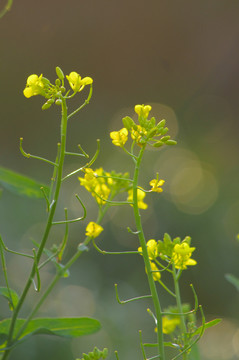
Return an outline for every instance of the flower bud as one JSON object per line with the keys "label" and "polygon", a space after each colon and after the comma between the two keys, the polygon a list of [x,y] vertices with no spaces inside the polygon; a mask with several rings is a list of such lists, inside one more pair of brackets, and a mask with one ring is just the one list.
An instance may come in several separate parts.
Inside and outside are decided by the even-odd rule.
{"label": "flower bud", "polygon": [[168,140],[164,143],[167,145],[175,145],[178,143],[174,140]]}
{"label": "flower bud", "polygon": [[149,139],[155,136],[158,132],[158,131],[157,127],[155,127],[149,131],[147,136]]}
{"label": "flower bud", "polygon": [[164,145],[164,143],[160,141],[158,141],[152,145],[154,146],[152,147],[160,147]]}
{"label": "flower bud", "polygon": [[102,358],[105,359],[108,355],[108,349],[106,348],[104,348],[102,352]]}
{"label": "flower bud", "polygon": [[170,138],[170,136],[163,136],[160,140],[160,141],[165,142],[169,140]]}
{"label": "flower bud", "polygon": [[43,104],[42,109],[43,110],[45,110],[51,107],[52,103],[49,103],[47,100],[47,102]]}
{"label": "flower bud", "polygon": [[155,117],[152,117],[149,121],[150,127],[153,127],[151,128],[155,127],[156,123],[156,121]]}
{"label": "flower bud", "polygon": [[83,354],[83,359],[86,360],[90,360],[90,359],[89,355],[88,355],[84,353]]}
{"label": "flower bud", "polygon": [[57,99],[55,102],[56,105],[61,106],[62,104],[62,100],[61,99]]}
{"label": "flower bud", "polygon": [[56,73],[59,79],[62,80],[64,79],[64,74],[60,67],[57,66],[56,69]]}
{"label": "flower bud", "polygon": [[162,130],[161,134],[164,135],[168,132],[169,129],[166,127]]}
{"label": "flower bud", "polygon": [[164,128],[162,127],[158,127],[157,125],[157,133],[158,135],[161,134]]}
{"label": "flower bud", "polygon": [[130,131],[131,129],[135,124],[133,120],[133,119],[128,116],[127,116],[123,118],[122,121],[125,128]]}
{"label": "flower bud", "polygon": [[51,106],[54,102],[54,99],[50,98],[51,99],[48,99],[46,103],[43,104],[42,109],[43,110],[45,110],[51,107]]}
{"label": "flower bud", "polygon": [[55,85],[58,86],[62,85],[61,84],[61,82],[59,78],[58,77],[55,81]]}
{"label": "flower bud", "polygon": [[100,359],[101,355],[101,352],[96,346],[93,351],[94,355],[94,359],[96,360]]}
{"label": "flower bud", "polygon": [[164,127],[166,122],[166,120],[164,119],[160,121],[157,125],[158,129],[160,127]]}

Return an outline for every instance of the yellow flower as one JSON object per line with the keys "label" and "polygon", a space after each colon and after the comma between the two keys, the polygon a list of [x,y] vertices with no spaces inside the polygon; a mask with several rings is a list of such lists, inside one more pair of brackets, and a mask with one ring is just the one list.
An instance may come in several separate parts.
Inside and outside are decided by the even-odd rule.
{"label": "yellow flower", "polygon": [[150,261],[151,271],[152,269],[153,280],[155,281],[159,281],[161,277],[161,273],[160,273],[158,268],[155,263]]}
{"label": "yellow flower", "polygon": [[175,329],[180,323],[180,319],[181,318],[177,317],[170,318],[166,316],[163,316],[162,320],[163,326],[163,332],[164,334],[168,334],[172,333]]}
{"label": "yellow flower", "polygon": [[89,77],[86,77],[82,79],[80,75],[76,72],[72,72],[68,75],[66,75],[66,77],[68,81],[70,86],[74,92],[78,92],[82,91],[85,86],[93,83],[93,79]]}
{"label": "yellow flower", "polygon": [[98,203],[99,204],[103,204],[105,203],[104,199],[108,199],[110,192],[110,191],[109,187],[105,184],[104,183],[102,184],[98,184],[96,185],[94,190],[97,195],[92,195],[95,196],[96,200]]}
{"label": "yellow flower", "polygon": [[42,80],[42,74],[39,76],[35,74],[31,74],[27,79],[27,82],[26,87],[23,91],[23,93],[26,98],[30,98],[30,97],[35,95],[42,94],[44,89],[44,84]]}
{"label": "yellow flower", "polygon": [[[142,209],[147,209],[148,205],[147,204],[143,202],[143,200],[145,196],[146,195],[144,191],[140,189],[137,189],[137,195],[138,207]],[[132,202],[133,202],[133,189],[131,189],[128,191],[129,197],[128,195],[127,201]]]}
{"label": "yellow flower", "polygon": [[[149,257],[150,261],[151,260],[155,259],[158,255],[158,249],[157,242],[153,239],[152,239],[148,241],[146,245],[147,245],[147,249]],[[138,250],[141,254],[142,252],[142,247],[140,247],[139,246]]]}
{"label": "yellow flower", "polygon": [[162,180],[154,179],[149,182],[150,186],[152,186],[151,191],[153,192],[157,192],[159,193],[163,191],[163,189],[161,187],[164,183],[166,181]]}
{"label": "yellow flower", "polygon": [[145,137],[147,136],[147,132],[145,128],[144,129],[141,125],[137,125],[137,130],[133,129],[131,131],[131,138],[139,145],[141,145],[141,141],[143,135]]}
{"label": "yellow flower", "polygon": [[85,235],[90,237],[94,238],[98,237],[103,230],[104,230],[103,227],[98,224],[94,222],[89,222],[89,223],[86,228],[86,232]]}
{"label": "yellow flower", "polygon": [[140,116],[142,116],[146,118],[148,117],[150,110],[151,112],[152,107],[149,105],[136,105],[135,108],[135,112]]}
{"label": "yellow flower", "polygon": [[176,244],[173,249],[172,257],[173,263],[174,261],[175,268],[183,270],[188,268],[186,267],[188,266],[192,266],[197,264],[197,262],[193,259],[191,259],[191,255],[192,253],[195,249],[195,247],[190,247],[188,243],[186,242],[184,242],[180,244]]}
{"label": "yellow flower", "polygon": [[110,132],[110,136],[112,140],[112,143],[117,146],[123,147],[126,142],[128,139],[128,130],[125,128],[120,129],[122,130]]}
{"label": "yellow flower", "polygon": [[84,178],[79,177],[78,179],[80,180],[81,185],[85,187],[87,191],[91,192],[92,196],[96,199],[97,203],[100,205],[104,204],[105,202],[103,199],[107,200],[109,196],[110,192],[110,188],[106,185],[107,179],[101,177],[103,174],[103,168],[96,169],[94,172],[91,168],[86,168]]}

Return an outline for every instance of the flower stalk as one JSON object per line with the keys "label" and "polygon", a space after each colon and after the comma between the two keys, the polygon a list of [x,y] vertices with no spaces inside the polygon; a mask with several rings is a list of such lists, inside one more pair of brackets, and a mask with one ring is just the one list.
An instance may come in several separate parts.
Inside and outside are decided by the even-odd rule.
{"label": "flower stalk", "polygon": [[138,193],[137,191],[138,187],[138,180],[140,167],[142,159],[145,150],[146,144],[141,149],[138,156],[135,168],[133,180],[133,205],[135,221],[136,227],[141,248],[142,248],[142,254],[144,261],[149,285],[154,305],[157,323],[156,322],[157,332],[157,337],[159,357],[161,360],[165,360],[164,342],[163,338],[162,321],[162,312],[160,303],[152,271],[148,252],[145,238],[142,225],[141,218],[138,205],[138,197],[137,199]]}

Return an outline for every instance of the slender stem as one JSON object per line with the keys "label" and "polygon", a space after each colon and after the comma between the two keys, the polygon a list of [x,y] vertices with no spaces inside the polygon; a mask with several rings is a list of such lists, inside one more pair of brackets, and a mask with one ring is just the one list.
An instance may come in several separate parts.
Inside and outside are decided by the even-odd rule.
{"label": "slender stem", "polygon": [[89,104],[89,102],[92,96],[93,88],[92,84],[91,83],[90,88],[89,94],[88,96],[84,103],[78,108],[70,114],[68,116],[68,120],[77,113],[85,106],[88,104]]}
{"label": "slender stem", "polygon": [[[63,269],[59,270],[46,290],[40,299],[36,304],[32,311],[27,318],[25,322],[18,332],[16,336],[16,340],[19,338],[27,326],[29,322],[34,316],[37,312],[48,296],[56,284],[61,278],[63,273],[67,270],[73,265],[83,252],[82,248],[82,246],[62,268]],[[98,217],[96,221],[99,224],[102,220],[105,214],[108,209],[109,205],[106,204],[103,209],[104,210],[100,211]],[[83,243],[84,246],[87,246],[91,240],[91,237],[86,237]]]}
{"label": "slender stem", "polygon": [[158,347],[159,355],[161,360],[165,360],[165,356],[163,339],[162,322],[162,313],[157,291],[151,268],[150,262],[148,254],[147,247],[143,230],[141,221],[141,217],[138,206],[137,194],[138,184],[139,171],[142,159],[143,154],[146,146],[143,146],[140,151],[137,159],[135,169],[133,183],[133,203],[134,214],[136,226],[138,232],[138,236],[142,250],[142,254],[143,256],[150,289],[153,300],[157,321],[157,327]]}
{"label": "slender stem", "polygon": [[[29,277],[16,307],[13,313],[8,335],[7,346],[8,347],[12,345],[15,326],[18,315],[21,309],[30,288],[34,277],[36,273],[36,267],[39,263],[41,257],[46,243],[52,226],[52,223],[60,191],[65,153],[66,142],[67,124],[67,111],[66,100],[62,97],[62,109],[61,132],[61,144],[60,153],[57,172],[57,178],[55,190],[52,205],[50,209],[46,226],[44,234],[36,255],[35,261],[32,267],[32,269]],[[6,360],[9,355],[11,350],[9,349],[5,351],[2,360]]]}
{"label": "slender stem", "polygon": [[[175,290],[176,300],[178,311],[179,314],[183,314],[183,311],[181,299],[179,284],[179,277],[176,272],[175,266],[173,263],[172,267],[173,271],[174,286]],[[185,319],[185,315],[181,315],[180,318],[180,322],[181,330],[183,334],[184,342],[184,347],[186,348],[188,344],[187,339],[187,329]],[[182,354],[184,360],[185,360],[189,357],[188,356],[186,352]]]}
{"label": "slender stem", "polygon": [[1,236],[0,237],[0,249],[1,255],[2,267],[4,275],[6,285],[8,292],[8,293],[12,308],[14,308],[14,303],[13,305],[12,297],[9,285],[7,273],[6,261],[5,260],[3,248],[3,242]]}
{"label": "slender stem", "polygon": [[6,11],[10,11],[13,1],[14,0],[8,0],[6,5],[5,6],[1,11],[0,14],[0,18],[1,18],[8,12]]}

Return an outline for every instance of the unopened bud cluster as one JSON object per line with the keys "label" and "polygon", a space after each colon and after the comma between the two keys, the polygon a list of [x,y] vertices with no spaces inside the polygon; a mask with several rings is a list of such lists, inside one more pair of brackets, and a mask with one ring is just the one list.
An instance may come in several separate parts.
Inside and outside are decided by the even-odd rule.
{"label": "unopened bud cluster", "polygon": [[128,139],[128,134],[130,133],[132,139],[137,145],[142,146],[148,144],[154,147],[160,147],[164,145],[172,145],[176,144],[176,141],[172,140],[169,135],[166,136],[168,129],[165,125],[167,120],[162,120],[157,123],[155,117],[148,119],[149,114],[151,110],[151,105],[135,105],[135,111],[138,116],[138,120],[139,124],[136,124],[132,118],[128,116],[124,117],[122,120],[124,127],[120,130],[111,132],[110,136],[114,145],[122,147],[124,146]]}

